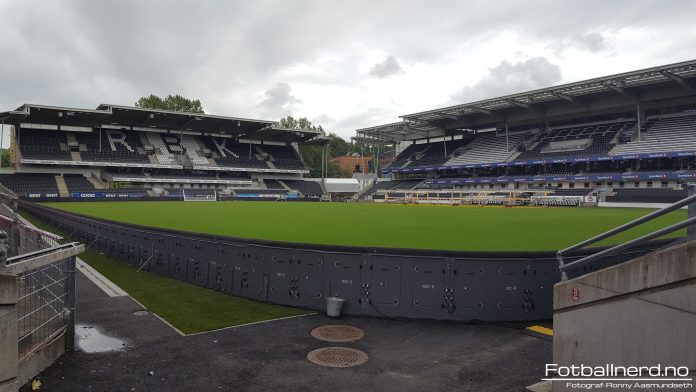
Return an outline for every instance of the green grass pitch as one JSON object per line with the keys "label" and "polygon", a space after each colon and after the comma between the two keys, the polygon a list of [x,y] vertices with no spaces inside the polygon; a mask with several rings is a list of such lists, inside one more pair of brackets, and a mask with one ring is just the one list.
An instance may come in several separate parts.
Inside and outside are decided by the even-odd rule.
{"label": "green grass pitch", "polygon": [[[64,210],[107,219],[149,226],[240,237],[308,243],[384,247],[455,250],[556,250],[571,245],[648,213],[649,209],[615,208],[547,208],[525,207],[509,208],[499,207],[387,205],[366,203],[201,202],[200,202],[95,202],[45,203],[45,205]],[[622,234],[603,244],[621,242],[686,219],[686,211],[676,211],[664,217]]]}

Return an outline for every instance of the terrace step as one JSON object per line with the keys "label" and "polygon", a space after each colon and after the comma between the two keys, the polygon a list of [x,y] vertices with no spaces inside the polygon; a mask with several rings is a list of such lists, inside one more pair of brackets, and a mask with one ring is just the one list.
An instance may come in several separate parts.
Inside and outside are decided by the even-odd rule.
{"label": "terrace step", "polygon": [[55,178],[60,197],[69,197],[69,192],[66,184],[64,179],[62,175],[56,175]]}

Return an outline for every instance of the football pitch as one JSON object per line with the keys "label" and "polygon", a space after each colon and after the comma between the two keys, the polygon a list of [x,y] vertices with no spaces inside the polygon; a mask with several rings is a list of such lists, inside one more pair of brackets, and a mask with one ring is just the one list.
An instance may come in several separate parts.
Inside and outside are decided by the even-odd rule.
{"label": "football pitch", "polygon": [[[426,249],[488,251],[556,250],[568,246],[651,212],[647,209],[617,208],[570,208],[439,206],[411,205],[390,205],[363,203],[221,202],[203,202],[163,201],[159,202],[56,202],[43,205],[81,214],[134,224],[237,237],[320,244]],[[687,218],[685,210],[672,213],[615,237],[611,240],[600,244],[619,243]],[[683,231],[672,236],[684,235]]]}

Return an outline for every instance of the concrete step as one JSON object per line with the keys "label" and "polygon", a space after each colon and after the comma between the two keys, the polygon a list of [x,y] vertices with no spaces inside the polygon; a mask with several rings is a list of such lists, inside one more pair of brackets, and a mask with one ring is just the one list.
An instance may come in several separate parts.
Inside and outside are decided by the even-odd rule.
{"label": "concrete step", "polygon": [[96,189],[105,189],[107,188],[106,184],[96,177],[92,175],[86,177],[88,181],[89,181],[94,185]]}
{"label": "concrete step", "polygon": [[72,161],[82,161],[80,153],[77,151],[71,151],[71,157]]}
{"label": "concrete step", "polygon": [[64,179],[62,175],[56,175],[55,178],[59,192],[60,197],[70,197],[69,192],[66,184]]}

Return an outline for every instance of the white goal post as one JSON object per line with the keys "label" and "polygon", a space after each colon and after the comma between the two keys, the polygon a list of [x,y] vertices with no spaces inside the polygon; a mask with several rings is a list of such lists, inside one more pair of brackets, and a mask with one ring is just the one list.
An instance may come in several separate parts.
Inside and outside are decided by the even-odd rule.
{"label": "white goal post", "polygon": [[200,194],[196,194],[195,190],[189,189],[189,193],[187,195],[187,189],[182,188],[182,197],[183,201],[217,201],[217,192],[214,188],[212,193]]}

